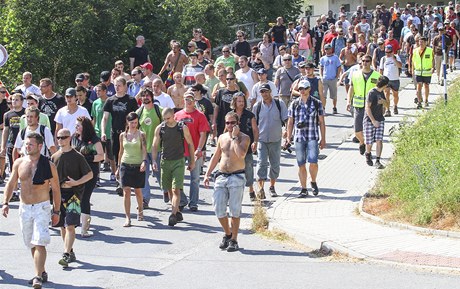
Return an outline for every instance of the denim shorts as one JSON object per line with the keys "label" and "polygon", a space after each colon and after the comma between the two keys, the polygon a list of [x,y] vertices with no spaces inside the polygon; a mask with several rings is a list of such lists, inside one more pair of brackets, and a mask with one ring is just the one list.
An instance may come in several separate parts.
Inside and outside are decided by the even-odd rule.
{"label": "denim shorts", "polygon": [[295,149],[297,162],[298,166],[301,166],[307,163],[307,159],[309,163],[318,163],[318,157],[319,153],[318,140],[309,140],[311,141],[307,141],[295,142]]}
{"label": "denim shorts", "polygon": [[239,218],[241,213],[243,196],[245,184],[245,173],[243,173],[228,175],[230,176],[219,175],[215,180],[214,190],[213,197],[213,205],[215,213],[218,218],[223,218],[227,216],[227,203],[229,208],[229,215],[235,218]]}

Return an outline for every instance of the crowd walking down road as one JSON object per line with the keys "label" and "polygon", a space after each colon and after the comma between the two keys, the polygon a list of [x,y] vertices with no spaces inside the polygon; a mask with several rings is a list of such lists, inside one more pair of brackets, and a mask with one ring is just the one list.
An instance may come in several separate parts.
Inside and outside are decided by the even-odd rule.
{"label": "crowd walking down road", "polygon": [[[23,84],[8,92],[6,84],[0,84],[1,143],[0,154],[0,181],[4,186],[2,202],[2,228],[0,232],[0,253],[4,256],[0,273],[0,287],[14,288],[28,282],[32,287],[79,288],[149,288],[172,282],[170,269],[191,275],[191,288],[208,288],[230,276],[240,283],[235,272],[202,274],[216,271],[219,258],[227,262],[257,262],[263,269],[270,258],[287,266],[282,271],[313,256],[252,235],[249,229],[254,206],[260,204],[267,210],[270,229],[281,229],[309,248],[341,252],[360,259],[388,261],[443,268],[460,269],[460,246],[455,238],[422,235],[412,231],[377,224],[356,215],[362,196],[372,188],[379,173],[391,160],[393,149],[388,133],[405,117],[414,117],[430,108],[443,90],[444,79],[449,84],[458,76],[460,6],[434,7],[430,4],[401,7],[396,2],[390,9],[378,4],[372,14],[362,5],[349,17],[342,8],[340,14],[321,15],[311,27],[304,18],[287,23],[280,16],[259,43],[251,47],[243,30],[236,31],[236,41],[221,48],[222,56],[213,57],[210,42],[197,27],[184,52],[180,41],[172,40],[163,65],[156,75],[142,36],[136,37],[136,46],[129,50],[129,71],[125,71],[123,61],[117,60],[113,67],[101,72],[99,82],[92,87],[89,73],[78,73],[62,96],[54,91],[52,79],[42,78],[35,87],[31,72],[23,72]],[[20,245],[20,237],[33,256],[33,273]],[[233,270],[257,272],[258,268],[231,266]],[[275,282],[266,289],[288,287]],[[449,280],[433,275],[433,279],[450,284]],[[302,272],[295,269],[291,273],[300,277]],[[442,71],[441,64],[447,64],[448,71]],[[188,285],[182,280],[176,280],[178,285]],[[130,204],[133,190],[136,202]]]}

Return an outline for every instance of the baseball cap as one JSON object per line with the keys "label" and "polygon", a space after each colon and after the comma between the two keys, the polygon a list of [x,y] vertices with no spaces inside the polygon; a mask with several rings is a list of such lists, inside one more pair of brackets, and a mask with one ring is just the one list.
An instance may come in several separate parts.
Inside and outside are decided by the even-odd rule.
{"label": "baseball cap", "polygon": [[307,62],[306,64],[306,68],[316,68],[315,64],[312,62]]}
{"label": "baseball cap", "polygon": [[447,18],[444,22],[444,24],[450,24],[450,22]]}
{"label": "baseball cap", "polygon": [[108,71],[105,71],[101,72],[100,76],[100,80],[101,82],[105,82],[109,80],[111,75],[112,74]]}
{"label": "baseball cap", "polygon": [[149,69],[149,70],[153,71],[153,65],[149,62],[147,62],[141,65],[141,67],[145,69]]}
{"label": "baseball cap", "polygon": [[330,44],[326,44],[325,46],[324,44],[324,49],[331,49],[332,47],[332,45]]}
{"label": "baseball cap", "polygon": [[34,94],[28,94],[26,97],[26,99],[33,99],[38,102],[40,101],[40,100],[39,96],[38,96]]}
{"label": "baseball cap", "polygon": [[257,70],[257,74],[267,74],[267,70],[264,68],[259,68],[261,69]]}
{"label": "baseball cap", "polygon": [[299,83],[298,88],[303,88],[305,89],[310,87],[311,86],[309,81],[307,80],[301,80]]}
{"label": "baseball cap", "polygon": [[196,57],[199,55],[195,52],[191,52],[189,55],[189,57],[195,56]]}
{"label": "baseball cap", "polygon": [[304,61],[302,61],[298,63],[298,68],[305,68],[306,66],[306,62]]}
{"label": "baseball cap", "polygon": [[79,80],[77,81],[84,81],[85,79],[85,77],[83,73],[80,73],[76,75],[75,80],[75,81]]}
{"label": "baseball cap", "polygon": [[379,44],[383,44],[384,43],[384,39],[383,38],[379,38],[377,42]]}
{"label": "baseball cap", "polygon": [[393,49],[392,45],[388,44],[390,45],[386,45],[385,48],[385,49],[389,49],[392,50]]}
{"label": "baseball cap", "polygon": [[187,98],[195,99],[195,97],[192,91],[188,91],[184,94],[184,98],[189,99]]}
{"label": "baseball cap", "polygon": [[291,60],[292,59],[291,55],[287,54],[283,56],[283,60]]}
{"label": "baseball cap", "polygon": [[263,91],[266,90],[271,91],[271,88],[269,84],[268,83],[264,83],[266,84],[262,84],[259,88],[259,91]]}
{"label": "baseball cap", "polygon": [[76,92],[75,88],[67,88],[65,94],[67,96],[76,96]]}

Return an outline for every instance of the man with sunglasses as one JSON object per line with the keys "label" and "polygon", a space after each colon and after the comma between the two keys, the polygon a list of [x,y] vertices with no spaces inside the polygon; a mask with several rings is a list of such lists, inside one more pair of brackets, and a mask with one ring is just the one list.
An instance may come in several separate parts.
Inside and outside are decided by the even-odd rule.
{"label": "man with sunglasses", "polygon": [[286,106],[288,106],[290,102],[291,97],[291,93],[290,89],[293,82],[294,82],[295,78],[300,72],[300,71],[297,67],[293,66],[292,60],[292,56],[288,54],[283,56],[283,67],[277,70],[275,76],[275,82],[274,80],[275,85],[278,89],[279,93],[279,98],[283,100]]}
{"label": "man with sunglasses", "polygon": [[219,136],[224,133],[225,125],[225,115],[231,111],[231,103],[234,94],[238,93],[240,90],[238,86],[235,74],[229,72],[226,76],[226,87],[219,89],[215,98],[215,103],[212,124],[213,128],[216,132],[217,136]]}
{"label": "man with sunglasses", "polygon": [[422,86],[425,90],[425,107],[428,107],[428,98],[430,89],[429,86],[431,82],[431,77],[435,67],[435,62],[434,58],[433,49],[427,46],[427,37],[420,37],[419,43],[419,47],[415,48],[412,55],[412,67],[411,65],[412,73],[416,79],[417,101],[417,107],[418,109],[422,108]]}
{"label": "man with sunglasses", "polygon": [[306,183],[307,177],[306,162],[309,161],[309,169],[311,180],[311,186],[313,191],[313,195],[318,195],[319,191],[316,181],[318,170],[318,161],[319,149],[324,149],[326,145],[326,129],[324,119],[325,114],[321,102],[318,98],[314,98],[311,93],[311,86],[309,80],[301,80],[298,87],[300,93],[300,97],[293,101],[288,111],[287,137],[285,140],[285,146],[291,145],[291,137],[294,128],[294,137],[297,162],[299,168],[298,175],[302,188],[299,197],[304,198],[308,196],[308,192]]}
{"label": "man with sunglasses", "polygon": [[129,85],[128,88],[128,94],[132,97],[136,97],[137,95],[140,91],[144,83],[141,67],[135,67],[131,72],[131,77],[132,81]]}
{"label": "man with sunglasses", "polygon": [[[237,239],[240,223],[240,219],[245,183],[245,156],[249,147],[250,139],[247,135],[241,132],[239,128],[239,116],[234,112],[229,112],[225,117],[225,124],[228,131],[219,137],[216,151],[211,160],[207,171],[204,178],[204,185],[208,188],[210,176],[216,166],[219,164],[219,169],[215,176],[214,184],[213,203],[215,213],[224,231],[224,236],[221,243],[219,244],[219,248],[228,252],[233,252],[239,250]],[[227,213],[227,203],[229,208],[230,222]]]}
{"label": "man with sunglasses", "polygon": [[214,64],[216,67],[220,64],[218,63],[223,63],[225,67],[232,67],[234,71],[235,69],[235,65],[238,58],[238,56],[232,53],[229,46],[227,45],[225,45],[222,49],[222,55],[217,58]]}
{"label": "man with sunglasses", "polygon": [[194,28],[192,32],[193,32],[193,38],[191,41],[195,42],[197,48],[201,49],[204,51],[211,51],[211,45],[209,39],[208,39],[204,36],[201,28]]}
{"label": "man with sunglasses", "polygon": [[340,75],[341,71],[341,63],[339,58],[333,53],[332,46],[328,43],[324,48],[327,54],[320,58],[320,76],[322,80],[323,84],[323,94],[325,98],[329,90],[329,96],[333,102],[333,114],[337,114],[337,81]]}
{"label": "man with sunglasses", "polygon": [[381,75],[386,76],[389,80],[388,84],[384,90],[386,101],[384,105],[386,111],[384,117],[391,117],[390,106],[390,90],[393,94],[394,102],[394,107],[393,112],[396,116],[398,113],[398,108],[400,81],[399,71],[402,67],[402,63],[398,54],[394,54],[394,48],[390,45],[385,45],[385,55],[380,62],[379,70]]}
{"label": "man with sunglasses", "polygon": [[347,103],[347,110],[351,111],[353,105],[354,127],[355,135],[359,142],[359,151],[361,155],[364,155],[366,147],[364,143],[363,126],[363,121],[365,109],[365,101],[369,90],[376,86],[378,80],[381,75],[376,71],[371,68],[372,57],[368,55],[364,55],[361,59],[362,63],[362,70],[354,71],[351,79],[350,88],[348,92]]}

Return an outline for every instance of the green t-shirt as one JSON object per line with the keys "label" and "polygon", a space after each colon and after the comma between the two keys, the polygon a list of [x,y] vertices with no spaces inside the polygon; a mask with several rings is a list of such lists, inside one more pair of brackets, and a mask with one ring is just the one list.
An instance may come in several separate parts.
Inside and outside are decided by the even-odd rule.
{"label": "green t-shirt", "polygon": [[[105,101],[101,101],[103,100],[99,98],[93,102],[91,112],[91,116],[93,117],[95,130],[98,137],[101,137],[101,125],[104,111],[103,110],[103,106],[104,108]],[[110,140],[111,136],[112,118],[110,114],[109,115],[109,116],[106,127],[106,134],[108,140],[109,138]]]}
{"label": "green t-shirt", "polygon": [[216,77],[212,78],[208,78],[205,83],[205,85],[211,89],[211,92],[214,88],[214,86],[220,82],[218,78]]}
{"label": "green t-shirt", "polygon": [[[146,107],[141,107],[135,112],[139,115],[142,109],[142,115],[140,115],[139,120],[140,126],[140,130],[145,133],[147,146],[146,148],[148,153],[152,152],[151,151],[151,147],[153,143],[154,133],[155,135],[155,130],[157,127],[161,122],[156,111],[154,107],[152,107],[149,111]],[[159,107],[160,112],[160,116],[163,108]]]}
{"label": "green t-shirt", "polygon": [[[50,124],[49,117],[45,114],[40,112],[39,117],[39,124],[47,127],[50,128]],[[26,116],[25,114],[21,116],[20,121],[20,130],[24,129],[27,125]],[[54,134],[54,132],[51,133]]]}
{"label": "green t-shirt", "polygon": [[219,66],[217,65],[222,62],[223,63],[225,67],[232,67],[234,71],[235,69],[235,57],[231,56],[227,58],[226,58],[223,56],[219,56],[216,60],[216,61],[214,65],[215,67]]}

